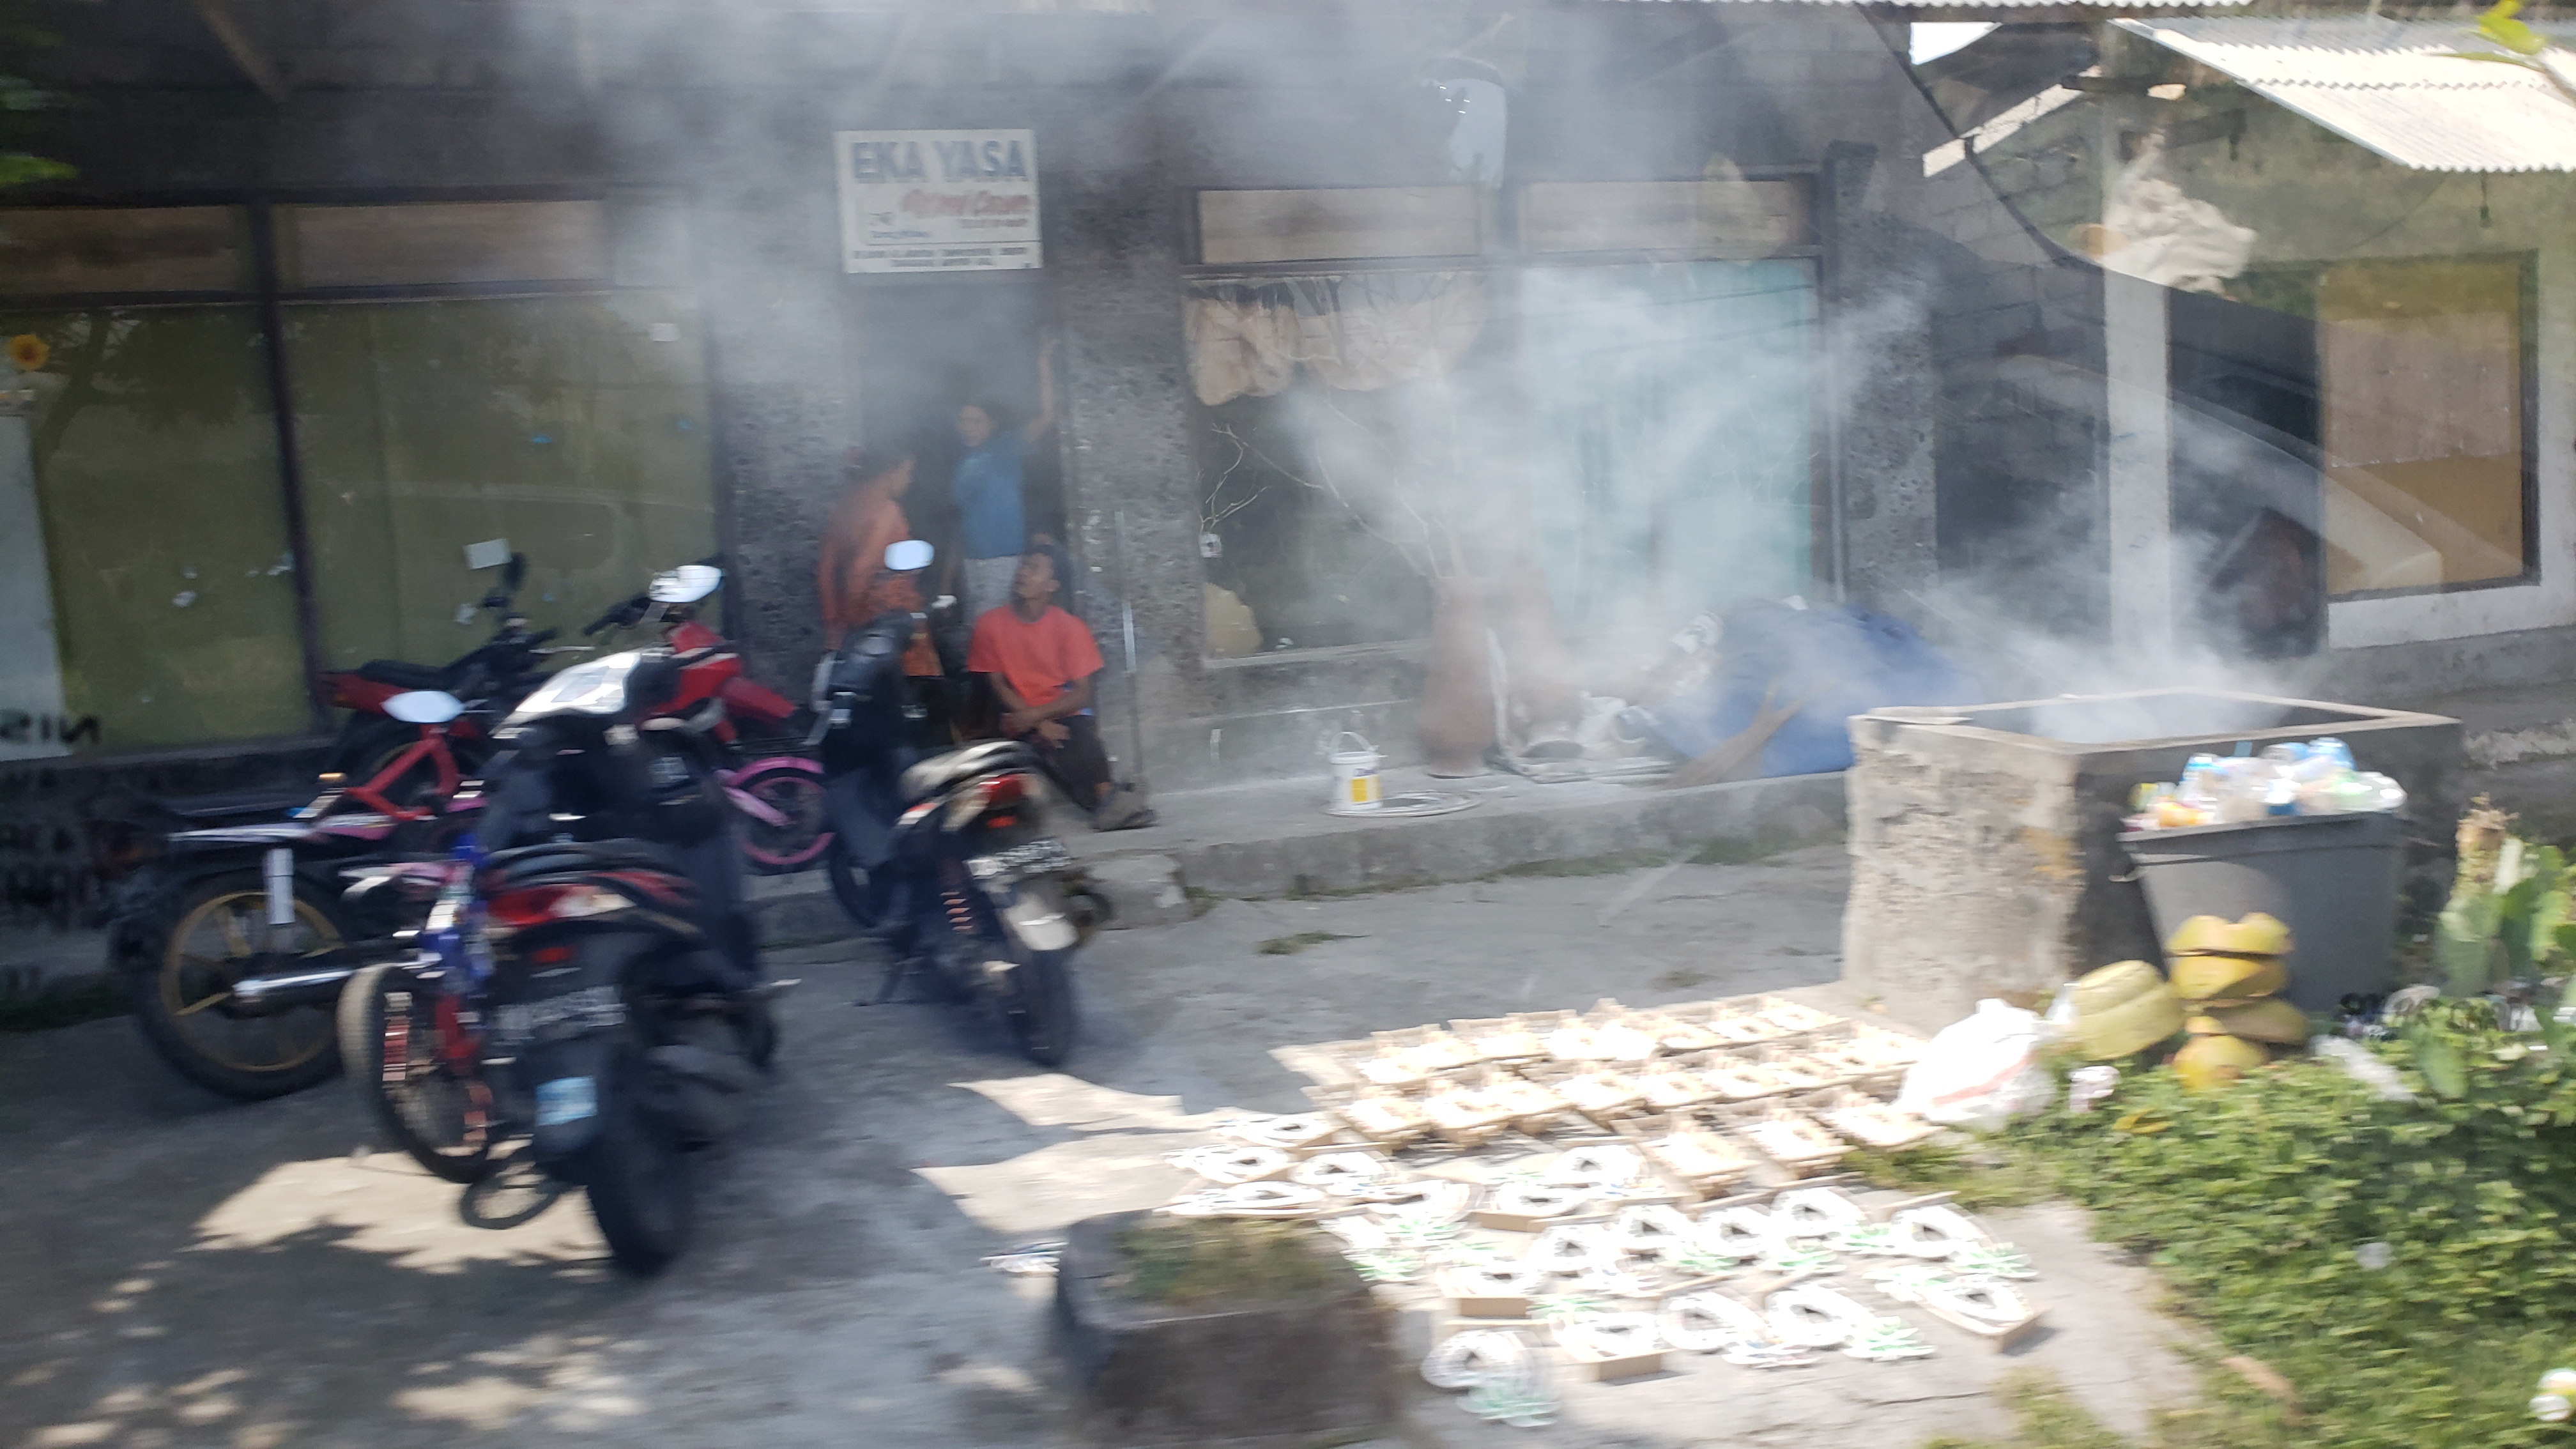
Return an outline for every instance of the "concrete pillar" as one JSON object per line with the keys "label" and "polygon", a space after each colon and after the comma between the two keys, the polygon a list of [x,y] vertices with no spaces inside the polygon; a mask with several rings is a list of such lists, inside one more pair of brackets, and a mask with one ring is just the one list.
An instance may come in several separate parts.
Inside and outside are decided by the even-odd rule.
{"label": "concrete pillar", "polygon": [[2169,389],[2166,288],[2125,275],[2104,273],[2105,361],[2109,429],[2105,525],[2109,548],[2111,636],[2114,648],[2154,658],[2170,652],[2174,637],[2171,486],[2172,416]]}

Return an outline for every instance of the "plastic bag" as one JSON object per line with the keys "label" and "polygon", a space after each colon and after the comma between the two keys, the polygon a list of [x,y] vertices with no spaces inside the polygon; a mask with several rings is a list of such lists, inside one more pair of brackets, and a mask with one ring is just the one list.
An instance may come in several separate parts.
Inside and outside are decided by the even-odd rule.
{"label": "plastic bag", "polygon": [[2038,1015],[1992,999],[1980,1001],[1975,1013],[1941,1030],[1929,1044],[1923,1057],[1906,1073],[1896,1107],[1933,1123],[1991,1129],[2012,1118],[2044,1110],[2055,1098],[2055,1083],[2037,1059],[2050,1030]]}

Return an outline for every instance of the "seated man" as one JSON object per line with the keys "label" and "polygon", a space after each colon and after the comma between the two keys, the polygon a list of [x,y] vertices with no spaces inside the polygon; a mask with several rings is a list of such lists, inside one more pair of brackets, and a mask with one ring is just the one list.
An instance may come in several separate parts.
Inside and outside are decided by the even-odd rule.
{"label": "seated man", "polygon": [[985,678],[1001,708],[1003,732],[1030,745],[1077,805],[1091,813],[1096,830],[1136,828],[1154,823],[1138,788],[1114,783],[1093,710],[1094,679],[1104,664],[1088,628],[1055,603],[1067,573],[1062,550],[1042,543],[1022,554],[1013,577],[1011,603],[985,611],[975,622],[966,667]]}

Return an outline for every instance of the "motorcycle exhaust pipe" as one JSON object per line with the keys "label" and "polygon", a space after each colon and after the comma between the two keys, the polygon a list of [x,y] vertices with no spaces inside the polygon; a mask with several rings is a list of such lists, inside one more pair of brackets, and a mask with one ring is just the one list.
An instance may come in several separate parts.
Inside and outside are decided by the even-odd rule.
{"label": "motorcycle exhaust pipe", "polygon": [[240,1015],[268,1015],[307,1005],[326,1005],[335,1000],[344,983],[355,973],[355,967],[334,966],[242,978],[233,985],[233,1001]]}

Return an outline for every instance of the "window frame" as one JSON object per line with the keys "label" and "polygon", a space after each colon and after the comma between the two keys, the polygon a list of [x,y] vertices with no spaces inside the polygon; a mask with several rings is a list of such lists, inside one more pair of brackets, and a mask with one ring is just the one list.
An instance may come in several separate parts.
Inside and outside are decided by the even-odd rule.
{"label": "window frame", "polygon": [[[1531,184],[1555,184],[1567,178],[1535,174],[1489,189],[1483,252],[1471,255],[1325,259],[1258,263],[1206,263],[1201,241],[1199,195],[1205,191],[1340,190],[1371,188],[1266,186],[1242,183],[1174,188],[1170,205],[1180,238],[1179,299],[1173,322],[1181,325],[1193,284],[1223,281],[1261,282],[1297,278],[1429,271],[1475,273],[1485,278],[1489,298],[1508,297],[1514,312],[1504,344],[1517,371],[1524,347],[1517,318],[1520,276],[1526,271],[1738,260],[1804,260],[1816,295],[1810,395],[1830,391],[1834,351],[1830,342],[1835,266],[1829,171],[1820,165],[1743,167],[1740,178],[1754,182],[1799,181],[1805,184],[1805,239],[1754,259],[1645,248],[1527,254],[1520,248],[1519,223],[1523,193]],[[1810,406],[1809,549],[1811,577],[1841,593],[1840,487],[1835,455],[1839,441],[1825,410]],[[1419,658],[1427,647],[1428,635],[1393,640],[1280,649],[1233,657],[1209,653],[1203,617],[1198,632],[1198,666],[1207,671],[1240,670],[1270,664],[1310,667],[1335,660],[1390,657]],[[1183,384],[1193,499],[1207,477],[1210,410]],[[1687,181],[1705,178],[1586,176],[1573,180]]]}
{"label": "window frame", "polygon": [[[573,185],[509,185],[448,187],[205,188],[92,193],[76,187],[33,189],[13,210],[133,210],[200,207],[240,208],[248,218],[251,287],[243,290],[168,292],[12,293],[0,275],[0,305],[71,311],[226,304],[255,306],[275,422],[280,502],[295,566],[291,574],[300,655],[307,695],[307,738],[329,737],[336,725],[323,681],[324,663],[306,490],[296,429],[292,365],[287,353],[285,308],[289,303],[388,302],[612,293],[629,289],[618,282],[614,209],[620,201],[683,204],[686,195],[676,189]],[[285,285],[278,208],[305,205],[388,205],[586,200],[610,207],[608,276],[594,279],[292,288]],[[724,424],[721,389],[715,386],[711,338],[700,329],[701,367],[709,380],[706,437],[711,481],[721,478],[715,446]],[[729,489],[714,485],[711,500],[718,551],[730,554],[736,547]],[[670,285],[695,295],[702,284],[693,240],[682,263],[686,275]],[[722,596],[728,616],[738,613],[737,585],[729,570]]]}

